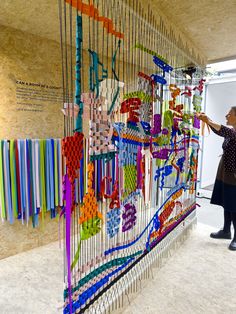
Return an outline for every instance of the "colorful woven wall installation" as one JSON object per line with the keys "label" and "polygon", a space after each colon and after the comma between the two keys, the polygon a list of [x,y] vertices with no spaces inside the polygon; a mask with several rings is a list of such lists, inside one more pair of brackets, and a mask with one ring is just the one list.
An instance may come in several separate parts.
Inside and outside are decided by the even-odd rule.
{"label": "colorful woven wall installation", "polygon": [[[121,280],[145,261],[158,248],[164,236],[170,236],[177,226],[196,210],[195,193],[196,186],[199,131],[199,122],[194,114],[201,109],[204,82],[202,78],[203,72],[199,59],[180,43],[169,35],[162,21],[158,24],[150,8],[145,16],[140,1],[102,0],[92,1],[60,0],[59,4],[64,91],[64,98],[68,104],[73,98],[80,111],[67,106],[65,121],[65,141],[68,137],[83,136],[82,124],[89,123],[89,132],[83,141],[83,153],[77,155],[77,161],[81,165],[70,183],[76,187],[77,195],[71,193],[71,199],[66,201],[62,210],[64,215],[66,239],[65,244],[65,272],[64,313],[102,313],[126,291]],[[189,80],[184,74],[189,63],[197,69]],[[70,177],[70,166],[66,155],[66,174]],[[83,120],[83,112],[89,111],[89,121]],[[107,295],[114,292],[113,300],[104,300]],[[74,42],[76,43],[76,55],[72,55]],[[135,280],[127,276],[127,285]],[[67,209],[67,204],[74,204],[72,210]],[[69,69],[74,68],[76,72],[74,77]],[[64,193],[70,196],[71,187]],[[75,96],[72,88],[75,83]]]}

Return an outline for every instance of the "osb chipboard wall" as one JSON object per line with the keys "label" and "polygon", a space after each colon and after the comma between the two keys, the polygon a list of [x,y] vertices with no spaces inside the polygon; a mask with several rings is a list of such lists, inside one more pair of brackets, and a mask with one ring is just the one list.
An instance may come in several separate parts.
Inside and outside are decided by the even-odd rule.
{"label": "osb chipboard wall", "polygon": [[10,139],[23,138],[58,138],[63,136],[63,116],[61,111],[62,103],[61,74],[61,65],[60,46],[58,43],[16,30],[8,27],[0,26],[0,43],[1,41],[0,53],[0,138]]}
{"label": "osb chipboard wall", "polygon": [[[61,111],[62,104],[61,95],[61,67],[60,46],[58,43],[22,32],[11,28],[0,26],[0,127],[0,139],[39,138],[59,138],[63,136],[63,115]],[[34,229],[29,221],[29,226],[22,225],[20,221],[15,221],[12,226],[8,222],[0,223],[0,259],[12,255],[58,240],[58,219],[51,219],[48,215],[43,224],[40,221],[40,227]],[[28,111],[18,110],[27,108]]]}
{"label": "osb chipboard wall", "polygon": [[[61,86],[61,52],[60,45],[56,42],[10,28],[6,27],[0,26],[0,43],[1,41],[0,53],[0,139],[39,138],[57,138],[63,136],[63,115],[61,111],[62,101],[60,94],[62,90],[57,88]],[[8,222],[0,223],[0,240],[1,246],[0,255],[0,259],[58,240],[58,220],[47,217],[43,226],[41,221],[39,228],[32,228],[30,221],[28,226],[22,225],[20,221],[15,221],[12,226]],[[89,61],[89,55],[87,51],[83,51],[84,69],[88,69]],[[52,93],[58,94],[58,101],[50,101],[43,99],[44,94],[50,100]],[[85,75],[84,91],[88,92],[88,76]],[[88,122],[85,117],[84,122],[84,131],[88,136]],[[83,116],[89,117],[88,109]],[[22,108],[30,109],[30,111],[18,110]],[[43,100],[39,100],[40,96]]]}
{"label": "osb chipboard wall", "polygon": [[35,228],[32,227],[31,222],[29,222],[29,226],[23,225],[22,226],[21,221],[15,221],[13,225],[11,225],[7,222],[3,223],[0,223],[0,259],[26,251],[58,240],[58,219],[56,218],[52,220],[49,213],[45,218],[44,223],[41,222],[39,227]]}
{"label": "osb chipboard wall", "polygon": [[[42,38],[38,36],[27,33],[0,25],[0,119],[0,139],[49,138],[59,138],[63,137],[64,129],[64,119],[61,109],[63,105],[62,89],[61,58],[61,49],[60,44],[55,41]],[[88,92],[89,83],[88,80],[89,54],[86,48],[83,52],[83,60],[84,82],[83,91]],[[83,127],[85,135],[88,136],[89,121],[88,108],[84,108],[85,110]],[[72,52],[73,60],[73,70],[75,65],[75,51],[74,47]],[[68,84],[70,85],[71,77],[68,69]],[[75,88],[74,77],[72,77],[73,89]],[[69,46],[68,54],[72,53]],[[68,63],[70,69],[69,58],[68,56]],[[69,85],[69,92],[71,88]]]}

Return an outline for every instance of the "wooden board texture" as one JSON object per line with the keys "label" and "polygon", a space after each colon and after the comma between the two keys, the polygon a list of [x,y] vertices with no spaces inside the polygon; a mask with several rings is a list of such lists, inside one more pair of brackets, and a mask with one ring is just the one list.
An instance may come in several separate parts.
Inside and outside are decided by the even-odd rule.
{"label": "wooden board texture", "polygon": [[[60,110],[62,103],[59,98],[48,102],[46,100],[36,100],[36,96],[33,92],[38,91],[47,97],[48,93],[52,92],[59,97],[61,94],[61,69],[60,46],[58,43],[22,32],[11,28],[0,26],[0,40],[1,44],[0,57],[0,139],[33,138],[60,138],[63,134],[63,115]],[[31,99],[25,99],[17,98],[16,94],[19,87],[31,88]],[[16,83],[20,80],[28,83],[46,85],[54,88],[49,88],[33,86],[24,86]],[[26,111],[18,110],[23,108],[34,109],[35,104],[39,104],[42,111]],[[19,104],[19,102],[33,104],[33,106]]]}

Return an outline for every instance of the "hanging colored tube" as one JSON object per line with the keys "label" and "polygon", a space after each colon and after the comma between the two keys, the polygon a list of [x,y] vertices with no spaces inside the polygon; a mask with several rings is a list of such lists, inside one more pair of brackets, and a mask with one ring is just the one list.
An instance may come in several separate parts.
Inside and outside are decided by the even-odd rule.
{"label": "hanging colored tube", "polygon": [[57,207],[62,205],[62,197],[61,193],[63,171],[61,153],[61,139],[55,139],[39,140],[35,139],[28,139],[24,140],[0,140],[0,216],[2,220],[7,220],[12,224],[16,219],[21,219],[23,224],[27,224],[32,220],[33,228],[39,225],[39,215],[43,219],[48,210],[51,214],[51,218],[55,218],[57,211]]}

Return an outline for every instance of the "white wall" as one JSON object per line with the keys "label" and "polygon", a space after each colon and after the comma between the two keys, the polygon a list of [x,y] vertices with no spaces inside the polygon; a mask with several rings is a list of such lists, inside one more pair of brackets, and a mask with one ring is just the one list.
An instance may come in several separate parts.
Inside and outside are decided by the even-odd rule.
{"label": "white wall", "polygon": [[[206,114],[214,121],[226,125],[225,116],[229,110],[231,106],[236,106],[236,81],[231,82],[208,84],[206,87],[205,110]],[[200,178],[201,182],[200,183],[200,188],[213,184],[214,182],[220,157],[218,156],[222,154],[222,146],[223,138],[216,135],[211,131],[210,135],[207,136],[208,132],[205,130],[205,136],[203,139],[203,151],[200,162],[201,171]]]}

